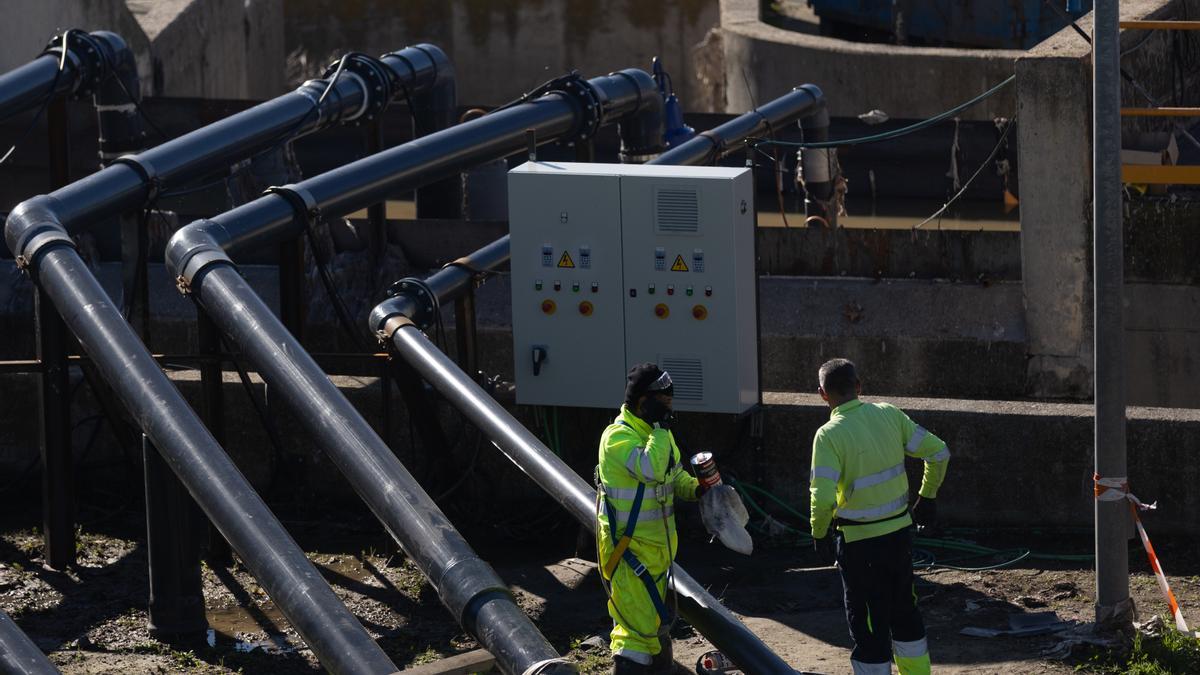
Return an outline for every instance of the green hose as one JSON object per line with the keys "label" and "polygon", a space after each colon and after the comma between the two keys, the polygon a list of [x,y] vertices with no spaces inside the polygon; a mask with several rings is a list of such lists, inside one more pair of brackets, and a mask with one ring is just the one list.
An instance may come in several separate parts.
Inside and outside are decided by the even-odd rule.
{"label": "green hose", "polygon": [[[1095,556],[1088,554],[1058,554],[1034,552],[1025,548],[997,549],[961,540],[918,536],[913,540],[916,546],[942,549],[965,554],[940,561],[930,552],[922,549],[914,549],[914,553],[919,553],[927,558],[914,560],[914,569],[949,569],[967,572],[979,572],[1004,568],[1026,559],[1049,560],[1076,562],[1091,562]],[[770,515],[750,494],[757,494],[770,500],[790,514],[804,521],[808,521],[808,516],[769,491],[755,485],[727,478],[727,482],[737,489],[744,502],[767,522],[774,522],[788,532],[800,535],[802,541],[811,541],[811,534],[782,522]],[[987,556],[1008,556],[1003,562],[979,567],[967,567],[948,563]],[[764,533],[770,532],[764,525],[755,528]]]}

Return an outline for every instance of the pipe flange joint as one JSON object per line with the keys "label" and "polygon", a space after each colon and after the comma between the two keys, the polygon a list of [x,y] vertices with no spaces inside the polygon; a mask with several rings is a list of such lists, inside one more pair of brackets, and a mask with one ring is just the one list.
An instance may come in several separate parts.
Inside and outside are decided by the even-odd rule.
{"label": "pipe flange joint", "polygon": [[391,285],[386,292],[389,298],[403,297],[409,301],[415,309],[408,318],[417,326],[423,328],[434,324],[440,308],[440,303],[436,295],[423,279],[409,277],[400,280]]}
{"label": "pipe flange joint", "polygon": [[77,29],[71,29],[50,39],[42,54],[52,54],[61,61],[65,36],[67,53],[65,57],[76,68],[78,76],[71,92],[72,99],[78,100],[93,94],[110,71],[109,60],[100,41],[85,31]]}
{"label": "pipe flange joint", "polygon": [[605,101],[602,93],[576,71],[556,84],[550,93],[559,93],[579,106],[581,114],[579,118],[579,123],[573,133],[574,139],[580,141],[592,138],[603,125],[605,114]]}
{"label": "pipe flange joint", "polygon": [[110,165],[121,164],[128,166],[138,173],[148,190],[145,203],[152,203],[160,194],[162,185],[156,169],[150,162],[140,155],[124,155],[112,161]]}
{"label": "pipe flange joint", "polygon": [[[389,68],[379,59],[360,52],[351,52],[344,57],[343,75],[347,73],[356,76],[362,86],[364,97],[362,106],[350,115],[342,119],[343,122],[355,122],[372,121],[387,107],[392,97],[392,82]],[[327,79],[333,76],[337,69],[339,62],[333,62],[321,77]]]}

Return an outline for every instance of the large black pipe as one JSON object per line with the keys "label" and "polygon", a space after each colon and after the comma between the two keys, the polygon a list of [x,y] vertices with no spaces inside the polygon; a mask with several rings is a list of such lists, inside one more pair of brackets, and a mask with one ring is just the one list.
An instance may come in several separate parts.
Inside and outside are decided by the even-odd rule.
{"label": "large black pipe", "polygon": [[[644,111],[661,116],[661,101],[648,74],[633,69],[587,81],[577,78],[562,81],[560,90],[394,148],[280,190],[218,216],[180,229],[167,244],[167,266],[187,291],[258,370],[266,382],[297,410],[300,418],[395,539],[429,579],[459,623],[494,654],[503,671],[517,674],[558,655],[511,599],[502,580],[471,549],[386,445],[239,275],[228,253],[277,242],[304,232],[303,219],[317,212],[334,217],[376,202],[391,191],[409,189],[458,174],[464,168],[523,149],[531,128],[541,142],[590,136],[604,121],[626,120]],[[569,673],[575,668],[559,663],[549,669]]]}
{"label": "large black pipe", "polygon": [[822,92],[816,85],[807,84],[796,88],[792,91],[709,131],[698,133],[690,140],[667,151],[650,163],[672,165],[696,165],[711,164],[721,157],[736,149],[729,146],[752,136],[769,134],[791,122],[825,111],[825,100]]}
{"label": "large black pipe", "polygon": [[[0,121],[38,106],[60,95],[71,94],[81,97],[92,91],[107,74],[105,56],[115,56],[117,50],[107,42],[114,34],[105,32],[89,35],[73,29],[57,36],[39,57],[24,65],[0,75]],[[120,47],[125,43],[117,37]]]}
{"label": "large black pipe", "polygon": [[18,675],[56,675],[60,672],[28,637],[4,612],[0,610],[0,673]]}
{"label": "large black pipe", "polygon": [[23,240],[13,235],[27,232],[10,227],[13,221],[39,223],[46,212],[38,207],[54,198],[46,197],[20,205],[10,218],[8,245],[25,256],[41,290],[49,296],[97,368],[204,511],[329,671],[340,673],[391,673],[396,667],[355,620],[214,439],[127,324],[61,230],[42,228]]}
{"label": "large black pipe", "polygon": [[68,232],[142,205],[157,191],[194,178],[292,137],[340,121],[372,117],[402,88],[419,94],[435,84],[446,56],[436,47],[423,45],[375,60],[356,55],[320,102],[329,81],[311,81],[296,91],[117,163],[51,194],[23,202],[9,215],[5,238],[17,259],[50,298],[106,379],[195,499],[327,668],[338,673],[392,672],[397,669],[342,604],[155,363],[75,251]]}
{"label": "large black pipe", "polygon": [[[598,125],[643,109],[661,117],[661,96],[643,93],[653,86],[651,77],[643,71],[630,69],[584,82],[579,81],[534,100],[509,107],[332,170],[289,187],[312,209],[328,216],[343,215],[387,197],[392,192],[407,190],[456,175],[464,168],[517,152],[527,145],[527,132],[533,129],[540,144],[564,137],[590,136]],[[278,193],[269,195],[180,230],[168,244],[168,255],[174,262],[174,271],[188,276],[197,268],[184,268],[192,254],[204,247],[216,246],[231,254],[286,240],[303,232],[303,226],[296,222],[294,204]],[[627,124],[620,125],[623,138],[628,135]]]}
{"label": "large black pipe", "polygon": [[423,96],[449,68],[446,55],[434,45],[418,45],[375,59],[354,54],[332,87],[325,94],[332,73],[325,79],[311,80],[294,91],[115,163],[52,194],[59,200],[52,220],[71,231],[89,227],[95,222],[140,207],[157,192],[228,166],[233,162],[286,141],[338,123],[365,121],[377,116],[383,105],[406,89],[411,96]]}
{"label": "large black pipe", "polygon": [[[476,284],[479,275],[503,265],[511,257],[508,234],[422,280],[403,279],[394,286],[395,296],[376,306],[369,317],[370,330],[388,343],[491,440],[493,444],[582,523],[595,530],[595,491],[564,462],[547,448],[431,342],[420,331],[436,317],[442,303],[452,301]],[[746,137],[760,132],[765,125],[779,126],[810,117],[827,120],[824,97],[816,86],[806,85],[760,108],[745,114],[659,156],[650,164],[695,164],[716,162]],[[681,615],[748,673],[790,673],[794,672],[677,564],[674,569],[674,589],[679,598]]]}

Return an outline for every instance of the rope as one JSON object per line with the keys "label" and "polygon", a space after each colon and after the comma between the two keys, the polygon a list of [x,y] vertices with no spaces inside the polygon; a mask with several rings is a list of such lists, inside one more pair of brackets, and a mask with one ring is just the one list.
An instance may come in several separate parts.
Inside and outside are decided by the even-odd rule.
{"label": "rope", "polygon": [[750,138],[746,140],[753,145],[776,145],[806,149],[834,148],[880,142],[911,134],[950,118],[992,96],[1015,81],[1016,77],[1012,75],[987,91],[960,105],[925,120],[920,121],[902,128],[863,137],[816,142],[793,142],[759,138]]}

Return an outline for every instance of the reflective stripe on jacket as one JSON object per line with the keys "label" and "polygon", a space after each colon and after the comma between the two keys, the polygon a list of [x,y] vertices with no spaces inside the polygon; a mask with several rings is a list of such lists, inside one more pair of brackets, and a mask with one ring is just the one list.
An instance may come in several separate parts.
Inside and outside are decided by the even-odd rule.
{"label": "reflective stripe on jacket", "polygon": [[950,454],[944,442],[915,423],[902,411],[888,403],[865,403],[855,399],[834,408],[828,421],[814,436],[810,481],[812,534],[817,537],[824,536],[834,515],[840,520],[839,528],[848,542],[883,535],[909,526],[912,520],[906,512],[909,503],[908,480],[904,465],[905,456],[924,460],[925,467],[920,495],[934,499],[944,478]]}
{"label": "reflective stripe on jacket", "polygon": [[[674,513],[674,497],[694,501],[698,482],[683,469],[680,452],[670,431],[650,426],[623,406],[620,415],[604,430],[599,447],[598,472],[605,494],[617,517],[615,538],[624,534],[639,482],[647,486],[633,536],[634,544],[666,546],[670,543],[672,557],[677,546]],[[607,515],[602,508],[599,518],[604,537],[609,537]]]}

